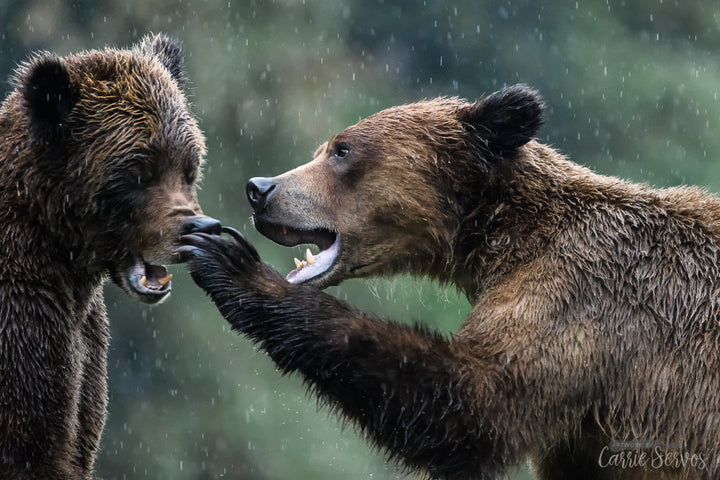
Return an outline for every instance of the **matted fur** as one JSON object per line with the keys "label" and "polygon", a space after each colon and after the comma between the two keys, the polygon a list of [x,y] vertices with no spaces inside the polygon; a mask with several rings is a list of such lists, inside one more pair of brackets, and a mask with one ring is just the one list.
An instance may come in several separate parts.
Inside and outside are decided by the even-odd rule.
{"label": "matted fur", "polygon": [[19,68],[13,81],[13,90],[0,106],[0,255],[0,479],[92,479],[94,461],[104,423],[107,403],[106,362],[109,334],[101,284],[110,277],[135,299],[150,303],[161,301],[169,292],[169,277],[159,264],[178,261],[172,254],[180,234],[213,223],[201,214],[194,186],[204,154],[204,140],[182,91],[182,73],[179,47],[165,36],[149,36],[133,48],[82,52],[62,58],[46,52],[37,54]]}
{"label": "matted fur", "polygon": [[[423,469],[433,478],[494,479],[529,456],[540,479],[717,478],[720,472],[720,199],[694,187],[655,189],[596,174],[565,159],[559,152],[532,139],[541,121],[542,103],[535,91],[516,85],[472,104],[456,99],[439,99],[388,109],[351,126],[319,149],[311,163],[269,180],[275,189],[256,205],[255,217],[266,225],[274,221],[288,228],[327,228],[339,233],[343,246],[331,274],[296,286],[260,261],[253,248],[242,239],[231,242],[204,235],[184,237],[194,279],[206,290],[233,328],[257,342],[285,372],[299,372],[316,393],[359,426],[369,440],[411,469]],[[428,275],[464,290],[473,307],[462,328],[448,339],[421,327],[411,327],[372,317],[317,289],[353,277],[398,273]],[[611,463],[610,454],[624,451],[648,454],[644,465]],[[657,450],[670,456],[658,465]],[[269,230],[278,242],[284,237]]]}

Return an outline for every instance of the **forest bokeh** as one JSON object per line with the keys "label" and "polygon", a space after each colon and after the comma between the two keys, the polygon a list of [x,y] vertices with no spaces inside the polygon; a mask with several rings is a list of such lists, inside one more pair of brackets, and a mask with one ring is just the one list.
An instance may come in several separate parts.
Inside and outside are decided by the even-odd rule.
{"label": "forest bokeh", "polygon": [[[720,193],[720,5],[716,2],[666,0],[549,2],[460,0],[451,2],[383,0],[214,1],[160,0],[96,1],[0,0],[0,97],[11,88],[7,80],[14,68],[34,50],[50,50],[62,55],[79,50],[131,45],[148,32],[166,32],[183,43],[189,97],[207,138],[209,153],[200,199],[206,213],[237,227],[256,245],[264,259],[282,271],[289,271],[299,250],[275,246],[252,230],[244,186],[249,177],[274,175],[309,160],[316,146],[358,119],[392,105],[440,95],[474,98],[516,82],[528,83],[542,92],[549,106],[540,136],[579,163],[604,173],[661,186],[694,183]],[[414,479],[368,446],[351,425],[345,425],[326,408],[319,407],[296,376],[281,376],[267,357],[232,331],[182,267],[174,267],[173,298],[154,309],[134,304],[111,283],[106,288],[113,338],[109,359],[110,411],[97,468],[105,479]],[[347,282],[331,291],[361,308],[403,321],[423,323],[447,333],[457,329],[470,307],[455,291],[425,280],[402,279]],[[513,478],[533,478],[523,465]]]}

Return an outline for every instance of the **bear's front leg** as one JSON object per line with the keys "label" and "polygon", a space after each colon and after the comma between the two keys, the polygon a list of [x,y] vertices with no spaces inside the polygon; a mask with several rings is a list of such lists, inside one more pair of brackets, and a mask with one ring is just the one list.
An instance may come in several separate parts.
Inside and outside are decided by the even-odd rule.
{"label": "bear's front leg", "polygon": [[421,327],[410,327],[374,318],[313,287],[290,284],[278,273],[260,260],[254,248],[238,235],[233,243],[206,233],[183,236],[184,246],[177,251],[188,263],[193,278],[207,292],[234,329],[249,336],[286,372],[298,371],[320,396],[341,408],[343,414],[354,420],[373,442],[410,467],[426,469],[434,478],[492,478],[507,464],[517,462],[519,454],[519,442],[509,437],[508,394],[499,390],[511,386],[515,380],[487,359],[470,353],[470,347],[459,341],[449,341]]}
{"label": "bear's front leg", "polygon": [[78,407],[82,393],[77,387],[82,374],[81,361],[75,346],[81,343],[79,331],[73,329],[72,319],[66,320],[67,313],[63,308],[73,309],[72,300],[49,295],[55,282],[62,282],[59,277],[48,274],[45,282],[0,281],[0,299],[13,299],[0,304],[0,479],[27,480],[47,479],[60,480],[91,479],[92,475],[92,461],[79,462],[80,455],[77,449],[81,442],[79,438]]}
{"label": "bear's front leg", "polygon": [[100,441],[105,421],[107,400],[107,353],[110,335],[106,311],[102,296],[101,285],[94,293],[81,328],[81,340],[85,354],[81,359],[81,384],[79,388],[78,421],[78,431],[75,441],[75,464],[79,465],[84,471],[93,472],[95,457],[100,445]]}

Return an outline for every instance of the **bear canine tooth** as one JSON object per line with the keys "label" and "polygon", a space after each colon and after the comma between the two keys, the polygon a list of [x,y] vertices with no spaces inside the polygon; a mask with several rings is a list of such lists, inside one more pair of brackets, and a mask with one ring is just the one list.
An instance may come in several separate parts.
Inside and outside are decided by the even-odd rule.
{"label": "bear canine tooth", "polygon": [[315,259],[311,252],[309,248],[306,251],[306,258],[307,264],[312,265],[315,263]]}
{"label": "bear canine tooth", "polygon": [[142,285],[147,287],[147,281],[146,276],[143,275],[140,280],[140,282]]}
{"label": "bear canine tooth", "polygon": [[302,260],[301,262],[298,258],[294,258],[294,262],[296,266],[297,269],[301,269],[303,267]]}
{"label": "bear canine tooth", "polygon": [[168,275],[164,277],[157,280],[161,288],[166,286],[171,280],[173,276],[173,274],[168,274]]}

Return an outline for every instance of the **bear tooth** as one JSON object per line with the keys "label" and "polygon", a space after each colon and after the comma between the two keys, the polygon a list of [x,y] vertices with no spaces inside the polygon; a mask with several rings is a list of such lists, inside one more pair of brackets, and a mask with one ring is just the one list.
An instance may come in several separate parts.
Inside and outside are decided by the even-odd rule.
{"label": "bear tooth", "polygon": [[143,286],[147,286],[147,281],[146,276],[143,275],[140,280],[140,282]]}
{"label": "bear tooth", "polygon": [[173,276],[172,274],[169,274],[165,277],[161,278],[157,280],[159,285],[162,287],[164,287],[168,284],[169,284]]}
{"label": "bear tooth", "polygon": [[302,260],[301,262],[298,258],[294,258],[294,262],[298,270],[302,268],[303,267]]}
{"label": "bear tooth", "polygon": [[315,259],[311,252],[309,248],[306,251],[306,258],[307,264],[312,265],[315,263]]}

